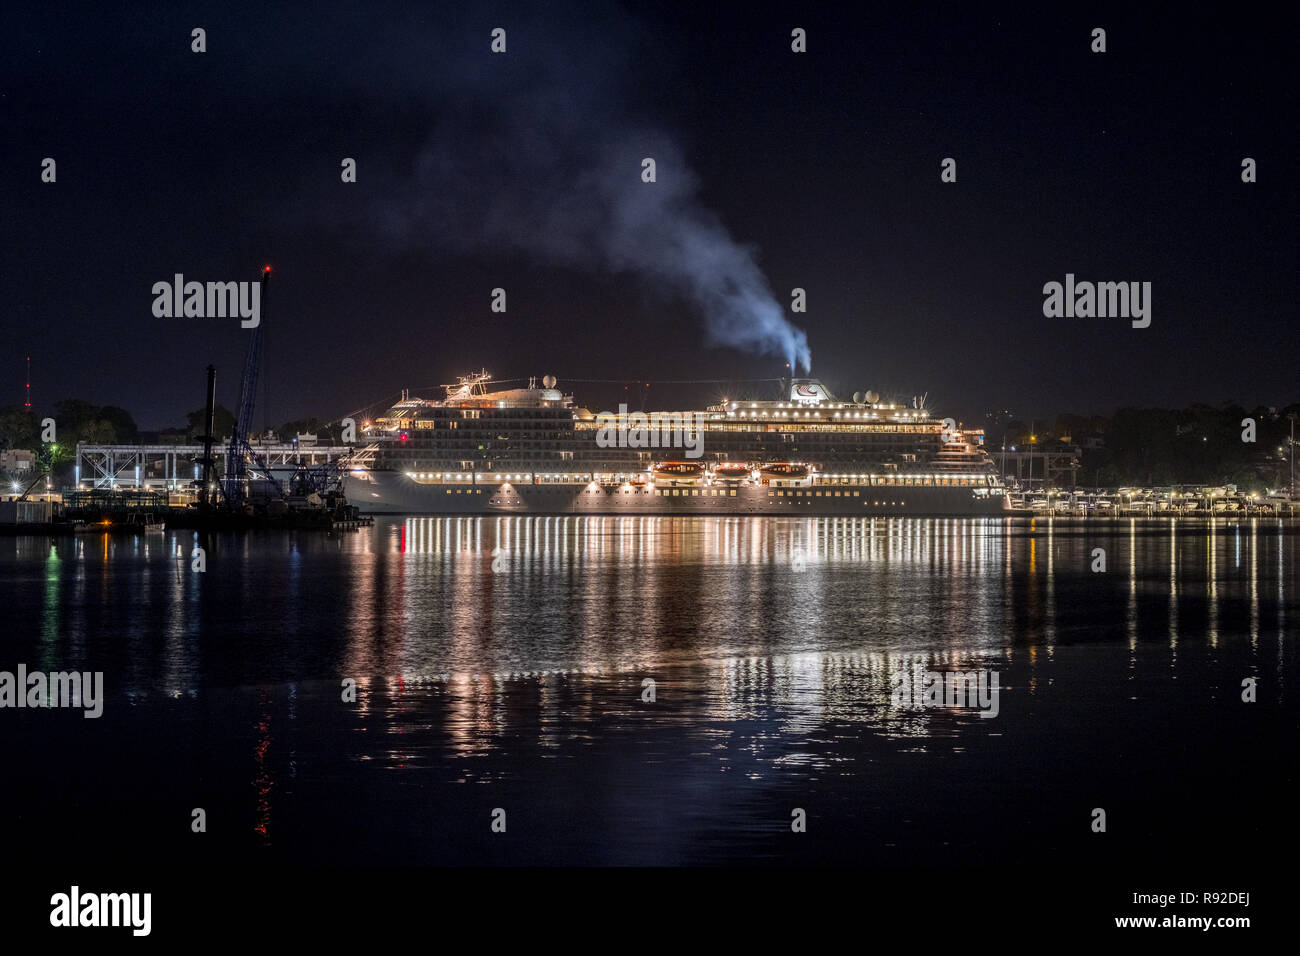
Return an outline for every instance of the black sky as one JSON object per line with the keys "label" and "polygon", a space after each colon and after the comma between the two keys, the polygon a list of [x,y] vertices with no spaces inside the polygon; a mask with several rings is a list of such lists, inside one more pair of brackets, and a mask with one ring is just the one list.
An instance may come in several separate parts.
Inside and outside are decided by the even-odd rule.
{"label": "black sky", "polygon": [[[502,378],[553,373],[593,409],[619,401],[622,388],[577,380],[758,379],[784,372],[781,358],[707,344],[707,320],[681,291],[584,248],[590,231],[533,217],[591,213],[572,197],[552,202],[613,156],[678,156],[659,177],[693,176],[698,203],[755,256],[782,307],[795,285],[808,290],[808,314],[788,317],[808,334],[814,374],[839,390],[927,391],[943,412],[973,421],[995,406],[1028,415],[1223,400],[1279,405],[1295,401],[1297,269],[1293,40],[1266,16],[1093,5],[1038,10],[890,5],[610,4],[554,4],[91,5],[3,12],[0,27],[0,223],[4,244],[0,404],[22,401],[23,356],[32,354],[36,409],[70,395],[127,407],[146,428],[175,424],[202,401],[204,365],[217,364],[222,402],[234,406],[247,335],[232,319],[155,319],[150,286],[179,272],[198,280],[253,279],[263,261],[276,267],[267,323],[270,420],[340,415],[406,387],[422,388],[484,365]],[[1152,282],[1153,323],[1142,331],[1122,319],[1044,319],[1042,286],[1070,272],[1082,279]],[[718,396],[718,387],[652,386],[653,407],[680,407]],[[358,159],[358,183],[340,183],[342,157]],[[508,54],[489,52],[491,29],[507,29]],[[809,53],[790,52],[791,28],[807,29]],[[940,159],[957,159],[958,183],[940,182]],[[58,183],[39,182],[44,156],[58,160]],[[190,52],[190,30],[207,29],[208,53]],[[490,291],[505,287],[510,311],[490,312]],[[1090,53],[1090,31],[1107,29],[1107,53]],[[1244,156],[1258,160],[1258,183],[1240,181]]]}

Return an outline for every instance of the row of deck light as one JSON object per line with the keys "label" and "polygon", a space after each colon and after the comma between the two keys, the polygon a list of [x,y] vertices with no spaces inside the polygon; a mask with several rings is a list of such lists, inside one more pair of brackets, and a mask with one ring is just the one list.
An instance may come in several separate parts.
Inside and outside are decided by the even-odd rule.
{"label": "row of deck light", "polygon": [[[872,404],[868,406],[848,405],[844,403],[822,402],[783,403],[776,403],[775,407],[779,409],[792,409],[814,407],[818,408],[841,409],[848,407],[870,407],[874,409],[895,409],[899,406],[893,405]],[[919,411],[906,411],[899,414],[912,415],[920,415]],[[731,401],[730,406],[733,411],[742,405]],[[760,406],[756,401],[749,404],[750,409],[756,409]]]}
{"label": "row of deck light", "polygon": [[[950,473],[942,474],[924,474],[902,473],[886,475],[866,474],[822,474],[810,469],[808,477],[813,478],[857,480],[874,480],[879,478],[902,479],[979,478],[985,476],[977,474]],[[630,477],[625,473],[611,474],[600,474],[593,478],[589,477],[590,473],[582,474],[550,474],[531,476],[523,474],[495,475],[491,476],[478,474],[474,476],[475,480],[490,480],[494,478],[504,483],[528,480],[532,477],[547,479],[586,479],[591,485],[603,480],[621,480],[627,483]],[[466,481],[469,476],[464,473],[421,473],[407,472],[408,477],[424,480],[433,479],[454,478]],[[793,481],[802,480],[795,478],[777,478],[774,480]],[[646,472],[637,472],[633,476],[645,476]]]}
{"label": "row of deck light", "polygon": [[[880,416],[877,412],[865,413],[861,412],[843,413],[836,411],[832,418],[879,420]],[[770,416],[767,410],[751,413],[743,411],[738,412],[730,411],[727,414],[742,418],[766,418]],[[919,412],[902,412],[891,416],[896,420],[913,420],[923,418]],[[801,417],[798,412],[793,414],[783,411],[771,412],[770,418],[797,418]],[[805,413],[804,417],[820,418],[820,412],[813,411],[810,416]]]}

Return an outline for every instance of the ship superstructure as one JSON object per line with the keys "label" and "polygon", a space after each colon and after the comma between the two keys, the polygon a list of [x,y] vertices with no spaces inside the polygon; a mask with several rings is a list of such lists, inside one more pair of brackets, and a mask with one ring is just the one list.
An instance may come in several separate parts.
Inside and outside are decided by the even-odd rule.
{"label": "ship superstructure", "polygon": [[929,514],[1001,514],[1008,501],[982,443],[982,433],[934,417],[917,398],[911,408],[866,392],[840,402],[815,378],[789,381],[784,400],[728,400],[691,412],[593,412],[576,404],[549,375],[522,388],[490,391],[491,377],[485,370],[446,387],[443,399],[423,399],[404,393],[399,401],[363,427],[372,452],[368,465],[350,474],[349,498],[364,511],[400,513],[604,513]]}

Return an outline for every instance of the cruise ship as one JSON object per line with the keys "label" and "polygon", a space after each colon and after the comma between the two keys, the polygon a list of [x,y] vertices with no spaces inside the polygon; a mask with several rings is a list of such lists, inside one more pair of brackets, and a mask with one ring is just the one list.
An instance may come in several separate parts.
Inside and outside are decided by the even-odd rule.
{"label": "cruise ship", "polygon": [[527,387],[491,391],[492,377],[485,371],[460,378],[442,398],[424,399],[407,394],[373,420],[361,423],[363,439],[344,480],[349,501],[363,512],[398,514],[479,514],[953,516],[1002,515],[1010,502],[983,444],[983,433],[933,416],[917,398],[911,407],[881,400],[876,392],[856,393],[851,401],[838,401],[818,379],[788,379],[784,400],[725,400],[698,412],[591,412],[561,390],[552,376],[528,380]]}

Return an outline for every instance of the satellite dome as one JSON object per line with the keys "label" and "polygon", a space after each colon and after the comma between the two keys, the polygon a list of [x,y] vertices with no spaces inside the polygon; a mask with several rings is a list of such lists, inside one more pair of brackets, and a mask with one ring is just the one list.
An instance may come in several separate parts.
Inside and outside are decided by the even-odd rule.
{"label": "satellite dome", "polygon": [[879,402],[880,398],[879,394],[874,391],[868,391],[866,395],[866,399],[869,404],[875,404]]}
{"label": "satellite dome", "polygon": [[556,378],[552,375],[547,374],[543,379],[543,386],[548,389],[554,388],[556,384]]}
{"label": "satellite dome", "polygon": [[852,399],[855,404],[862,404],[864,401],[865,395],[862,391],[858,391],[853,394]]}

